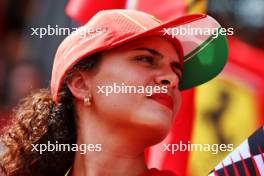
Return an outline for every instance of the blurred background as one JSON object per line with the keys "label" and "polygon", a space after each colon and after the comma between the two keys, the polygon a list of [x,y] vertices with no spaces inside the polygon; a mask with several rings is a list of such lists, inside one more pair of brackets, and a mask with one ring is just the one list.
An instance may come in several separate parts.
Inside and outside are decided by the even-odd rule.
{"label": "blurred background", "polygon": [[[157,0],[153,1],[133,0],[60,0],[55,1],[49,0],[0,0],[0,7],[0,134],[4,132],[5,127],[11,124],[12,114],[12,109],[22,97],[27,95],[32,91],[44,87],[49,87],[53,58],[60,42],[64,39],[67,35],[46,35],[42,37],[32,34],[34,29],[48,26],[66,28],[75,28],[85,23],[98,11],[104,9],[124,8],[141,10],[150,13],[164,21],[186,14],[195,13],[206,13],[217,19],[224,28],[234,28],[234,35],[228,37],[229,49],[228,63],[223,72],[215,79],[197,88],[183,92],[183,104],[171,133],[165,141],[169,143],[185,142],[213,144],[232,144],[236,147],[259,127],[263,125],[264,117],[264,18],[264,0],[258,0]],[[178,152],[174,155],[162,153],[158,147],[153,147],[146,151],[147,161],[150,167],[155,167],[172,170],[180,176],[188,175],[193,176],[207,175],[229,152],[220,152],[215,155],[208,152]]]}

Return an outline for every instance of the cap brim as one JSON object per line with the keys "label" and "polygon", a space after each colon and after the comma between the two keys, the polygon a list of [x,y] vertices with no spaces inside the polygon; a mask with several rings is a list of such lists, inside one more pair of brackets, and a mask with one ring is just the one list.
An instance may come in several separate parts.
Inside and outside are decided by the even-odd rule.
{"label": "cap brim", "polygon": [[[209,16],[204,14],[195,14],[191,15],[187,15],[165,23],[161,25],[143,32],[139,34],[133,35],[117,42],[114,43],[110,46],[115,47],[135,39],[146,36],[157,35],[158,33],[163,36],[166,32],[162,32],[164,29],[173,28],[179,29],[180,27],[188,29],[203,29],[203,33],[189,33],[186,35],[177,35],[171,36],[171,41],[176,43],[175,39],[176,37],[181,45],[183,52],[184,59],[183,72],[183,76],[180,81],[179,88],[181,90],[185,90],[204,83],[210,80],[219,74],[223,68],[226,63],[228,53],[227,40],[225,35],[219,34],[221,30],[221,26],[216,20]],[[212,31],[215,31],[216,35],[212,35]],[[168,38],[168,35],[165,37]]]}

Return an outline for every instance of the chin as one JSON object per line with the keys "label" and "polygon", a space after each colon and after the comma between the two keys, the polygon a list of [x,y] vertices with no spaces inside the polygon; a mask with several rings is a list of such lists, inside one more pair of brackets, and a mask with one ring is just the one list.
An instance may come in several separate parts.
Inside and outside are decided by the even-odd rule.
{"label": "chin", "polygon": [[160,141],[164,139],[168,134],[172,126],[172,122],[171,121],[161,120],[162,121],[158,120],[154,121],[154,119],[149,126],[149,128],[151,128],[152,133],[156,134],[155,135]]}
{"label": "chin", "polygon": [[137,121],[135,122],[140,130],[138,130],[141,134],[140,133],[141,136],[146,138],[150,141],[150,145],[153,145],[160,142],[161,141],[167,136],[172,126],[173,119],[171,113],[170,115],[162,113],[155,112],[149,113],[151,112],[147,113],[144,113],[140,115],[137,116]]}
{"label": "chin", "polygon": [[149,139],[150,143],[149,141],[149,146],[155,145],[159,143],[166,138],[169,133],[170,129],[171,128],[168,128],[160,126],[149,126],[149,127],[145,129],[145,131],[149,130],[149,135],[147,136],[145,136]]}

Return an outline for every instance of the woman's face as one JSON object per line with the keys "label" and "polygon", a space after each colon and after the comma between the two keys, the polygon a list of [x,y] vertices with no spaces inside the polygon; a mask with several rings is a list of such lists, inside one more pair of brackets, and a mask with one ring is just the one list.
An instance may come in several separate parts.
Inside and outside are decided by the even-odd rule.
{"label": "woman's face", "polygon": [[[148,134],[147,131],[163,138],[166,136],[173,122],[175,115],[178,110],[181,99],[180,92],[178,89],[179,78],[182,73],[179,65],[179,57],[173,44],[165,38],[159,37],[147,37],[138,39],[104,53],[96,72],[91,73],[87,72],[85,78],[87,78],[87,84],[91,84],[90,92],[92,99],[92,107],[87,107],[100,117],[100,120],[113,127],[132,129],[136,130],[140,133]],[[122,91],[122,85],[124,92],[116,93],[113,92],[106,95],[106,89],[114,89],[114,85],[119,86]],[[133,86],[130,94],[128,88],[125,93],[125,87]],[[150,88],[157,90],[150,97]],[[142,87],[147,88],[142,93]],[[137,91],[134,91],[135,86]]]}

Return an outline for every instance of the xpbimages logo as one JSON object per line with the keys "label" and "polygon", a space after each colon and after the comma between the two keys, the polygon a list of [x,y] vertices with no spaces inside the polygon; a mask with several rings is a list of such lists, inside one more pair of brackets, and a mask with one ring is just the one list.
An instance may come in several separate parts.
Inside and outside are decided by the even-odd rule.
{"label": "xpbimages logo", "polygon": [[43,154],[43,152],[50,152],[54,151],[65,152],[73,151],[74,152],[80,152],[80,154],[85,154],[88,152],[98,152],[102,151],[102,145],[100,144],[66,144],[58,143],[58,141],[54,142],[56,143],[51,143],[49,140],[47,144],[31,144],[32,148],[31,151],[40,152],[38,153]]}
{"label": "xpbimages logo", "polygon": [[141,86],[137,86],[125,85],[125,83],[121,83],[121,84],[114,83],[113,85],[103,86],[97,86],[98,90],[97,93],[101,93],[106,95],[107,97],[108,95],[113,93],[116,94],[120,93],[123,94],[146,94],[146,96],[150,96],[154,93],[167,93],[168,91],[168,87],[166,86],[145,86],[147,87]]}
{"label": "xpbimages logo", "polygon": [[227,151],[230,152],[234,150],[234,148],[233,144],[196,144],[192,143],[189,141],[186,143],[185,143],[181,141],[179,143],[169,144],[163,144],[162,147],[163,147],[162,152],[168,152],[174,155],[177,151],[189,151],[194,152],[192,151],[206,152],[210,152],[213,154],[218,154],[219,152],[223,152]]}
{"label": "xpbimages logo", "polygon": [[106,29],[102,28],[89,28],[85,27],[75,28],[61,27],[58,25],[48,25],[44,27],[32,27],[31,30],[31,36],[39,36],[37,37],[42,38],[45,36],[67,36],[71,34],[80,36],[80,38],[85,38],[88,36],[92,36],[96,35],[100,33],[106,32]]}
{"label": "xpbimages logo", "polygon": [[179,27],[171,28],[163,28],[163,35],[169,35],[173,37],[171,38],[177,38],[177,36],[194,36],[201,35],[208,36],[212,36],[212,38],[216,38],[220,35],[225,35],[223,36],[230,35],[234,35],[234,28],[215,28],[197,27],[193,27],[190,25],[184,26],[186,25],[180,25]]}

